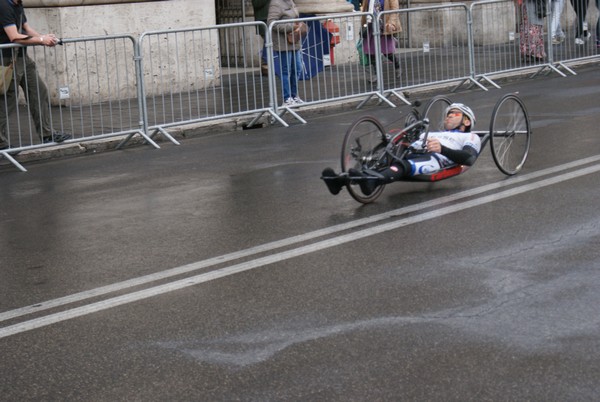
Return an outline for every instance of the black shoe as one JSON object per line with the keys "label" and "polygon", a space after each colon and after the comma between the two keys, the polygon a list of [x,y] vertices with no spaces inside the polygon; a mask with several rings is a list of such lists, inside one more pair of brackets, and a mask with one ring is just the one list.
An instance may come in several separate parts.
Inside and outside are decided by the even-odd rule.
{"label": "black shoe", "polygon": [[43,143],[50,143],[54,142],[56,143],[60,143],[73,137],[69,134],[63,133],[57,131],[53,131],[52,135],[43,137]]}
{"label": "black shoe", "polygon": [[323,179],[327,187],[331,194],[336,195],[340,192],[342,188],[346,183],[346,179],[341,177],[334,172],[332,168],[325,168],[322,173],[321,179]]}

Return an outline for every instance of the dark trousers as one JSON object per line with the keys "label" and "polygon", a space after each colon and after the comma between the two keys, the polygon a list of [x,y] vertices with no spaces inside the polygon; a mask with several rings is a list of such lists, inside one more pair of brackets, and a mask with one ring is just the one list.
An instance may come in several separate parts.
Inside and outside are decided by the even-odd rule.
{"label": "dark trousers", "polygon": [[587,12],[588,4],[589,0],[570,0],[574,10],[576,14],[577,21],[576,32],[576,37],[583,38],[583,23],[585,19]]}
{"label": "dark trousers", "polygon": [[[35,63],[29,56],[17,57],[15,65],[13,79],[4,96],[0,96],[0,143],[4,142],[8,143],[7,131],[8,127],[8,118],[16,109],[18,105],[18,87],[20,86],[23,90],[33,122],[40,137],[51,136],[51,126],[48,91],[46,86],[39,76]],[[8,65],[11,60],[4,57],[3,62]]]}
{"label": "dark trousers", "polygon": [[[393,53],[389,53],[391,54],[385,54],[384,56],[393,63],[396,70],[400,69],[400,61],[398,57]],[[375,66],[376,62],[376,55],[369,55],[370,59],[370,64],[371,66]]]}

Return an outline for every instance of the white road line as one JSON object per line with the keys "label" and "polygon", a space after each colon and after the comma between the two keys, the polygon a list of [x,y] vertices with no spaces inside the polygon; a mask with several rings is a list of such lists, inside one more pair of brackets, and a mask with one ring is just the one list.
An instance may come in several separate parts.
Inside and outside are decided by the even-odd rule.
{"label": "white road line", "polygon": [[303,255],[329,248],[417,223],[517,195],[600,171],[600,164],[510,189],[494,194],[452,205],[428,212],[339,236],[309,245],[300,247],[231,266],[135,292],[97,302],[12,325],[0,329],[0,339],[6,337],[74,318],[152,297],[257,268]]}
{"label": "white road line", "polygon": [[528,174],[509,178],[503,181],[486,185],[429,201],[405,207],[388,212],[310,232],[231,253],[196,262],[167,270],[96,288],[0,313],[0,322],[26,315],[77,302],[118,291],[123,290],[179,275],[197,271],[202,269],[284,247],[366,225],[441,205],[504,187],[513,185],[587,164],[600,161],[600,155],[597,155]]}

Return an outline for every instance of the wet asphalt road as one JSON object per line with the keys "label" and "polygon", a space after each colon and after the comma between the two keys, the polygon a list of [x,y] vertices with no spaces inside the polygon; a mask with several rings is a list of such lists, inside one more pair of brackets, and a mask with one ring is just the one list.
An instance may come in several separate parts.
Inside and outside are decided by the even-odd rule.
{"label": "wet asphalt road", "polygon": [[0,173],[0,400],[170,401],[375,400],[598,400],[600,391],[600,216],[597,209],[600,196],[600,68],[596,63],[565,79],[554,75],[504,85],[502,89],[462,91],[450,97],[473,106],[481,129],[486,129],[494,103],[506,92],[518,91],[528,107],[534,131],[531,154],[522,173],[508,180],[497,170],[487,148],[473,169],[459,177],[433,184],[392,184],[375,204],[361,207],[344,192],[333,198],[317,177],[325,166],[339,167],[339,152],[344,131],[357,116],[372,113],[388,125],[400,124],[409,108],[373,108],[312,117],[308,124],[223,133],[184,140],[180,147],[165,144],[160,151],[144,147],[29,164],[27,174],[2,164]]}

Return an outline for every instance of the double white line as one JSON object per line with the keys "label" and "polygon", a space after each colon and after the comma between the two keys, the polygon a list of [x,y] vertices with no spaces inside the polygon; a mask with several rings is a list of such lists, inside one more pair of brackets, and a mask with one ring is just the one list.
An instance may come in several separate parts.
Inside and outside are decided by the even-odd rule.
{"label": "double white line", "polygon": [[[156,273],[28,306],[0,313],[0,322],[77,302],[184,274],[258,254],[289,246],[386,220],[394,219],[407,214],[436,207],[437,209],[402,219],[392,221],[295,248],[175,281],[43,316],[12,325],[0,328],[0,338],[2,338],[114,307],[138,301],[155,296],[289,259],[371,236],[452,213],[520,194],[600,171],[600,163],[568,172],[569,170],[600,161],[599,155],[509,179],[504,181],[483,186],[448,196],[365,218],[250,248]],[[443,207],[439,206],[508,186],[516,186],[506,190],[482,197]],[[548,175],[553,175],[548,178],[528,184],[516,185]]]}

